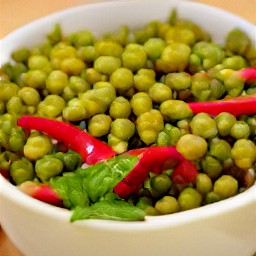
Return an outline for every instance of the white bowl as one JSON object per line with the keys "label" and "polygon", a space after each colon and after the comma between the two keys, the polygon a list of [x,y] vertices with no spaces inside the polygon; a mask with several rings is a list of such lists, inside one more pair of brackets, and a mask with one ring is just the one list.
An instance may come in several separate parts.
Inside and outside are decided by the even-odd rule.
{"label": "white bowl", "polygon": [[[0,219],[2,227],[12,241],[25,256],[78,256],[82,255],[99,256],[103,255],[112,256],[118,255],[127,256],[148,255],[146,256],[167,255],[181,256],[186,255],[198,256],[202,255],[211,256],[252,256],[256,251],[256,185],[236,196],[214,204],[191,210],[170,215],[155,217],[147,217],[145,222],[123,222],[99,220],[89,220],[69,223],[70,211],[52,206],[36,200],[24,194],[8,182],[0,174]],[[239,17],[222,10],[204,5],[188,2],[169,0],[161,1],[123,1],[81,6],[57,13],[34,22],[12,33],[2,40],[1,59],[2,64],[8,61],[13,50],[22,46],[28,47],[40,43],[53,27],[54,23],[60,23],[65,34],[81,29],[86,28],[98,34],[117,29],[120,24],[128,24],[132,29],[154,19],[166,20],[172,8],[176,7],[180,16],[193,20],[212,34],[214,41],[222,43],[226,34],[233,28],[238,27],[244,30],[255,43],[255,26]]]}

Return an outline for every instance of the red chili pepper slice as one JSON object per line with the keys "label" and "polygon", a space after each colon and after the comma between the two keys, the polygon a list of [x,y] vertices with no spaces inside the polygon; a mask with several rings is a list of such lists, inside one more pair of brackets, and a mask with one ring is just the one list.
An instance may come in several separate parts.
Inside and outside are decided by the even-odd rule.
{"label": "red chili pepper slice", "polygon": [[221,113],[222,112],[228,112],[234,115],[234,116],[238,116],[244,114],[250,115],[256,113],[256,95],[252,95],[250,96],[242,96],[230,99],[223,100],[219,100],[208,102],[194,102],[188,103],[189,106],[194,114],[197,114],[203,112],[208,113],[213,116],[215,116]]}
{"label": "red chili pepper slice", "polygon": [[32,116],[23,116],[19,118],[17,124],[21,127],[27,129],[32,129],[40,131],[45,133],[49,136],[59,141],[61,141],[68,147],[74,151],[80,154],[84,162],[90,165],[111,158],[116,155],[112,148],[105,143],[93,137],[89,134],[82,130],[70,124],[63,122],[55,120],[44,118]]}
{"label": "red chili pepper slice", "polygon": [[251,68],[246,68],[239,71],[237,72],[239,72],[241,77],[245,80],[247,81],[248,80],[256,80],[256,67],[249,67]]}
{"label": "red chili pepper slice", "polygon": [[47,184],[38,184],[34,182],[30,181],[27,181],[18,186],[19,187],[21,191],[34,198],[46,203],[61,207],[63,206],[63,202],[54,190]]}
{"label": "red chili pepper slice", "polygon": [[158,147],[152,147],[141,149],[128,151],[127,154],[136,155],[138,152],[139,160],[138,162],[125,178],[114,187],[114,192],[122,198],[126,198],[130,195],[136,193],[140,189],[147,177],[150,172],[160,173],[164,171],[169,169],[174,168],[173,177],[176,183],[189,183],[194,181],[197,174],[197,170],[192,162],[187,161],[176,149],[176,147],[172,146],[162,146]]}

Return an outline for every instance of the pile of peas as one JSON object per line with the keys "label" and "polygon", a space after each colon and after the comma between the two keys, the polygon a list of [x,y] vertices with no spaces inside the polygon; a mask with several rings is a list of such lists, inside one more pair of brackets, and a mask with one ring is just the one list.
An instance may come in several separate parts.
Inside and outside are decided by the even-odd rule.
{"label": "pile of peas", "polygon": [[158,175],[151,172],[143,187],[133,199],[136,205],[142,209],[149,215],[167,214],[190,209],[231,197],[245,190],[255,183],[256,145],[256,116],[244,115],[237,117],[225,112],[213,117],[206,113],[193,115],[184,102],[199,101],[209,101],[253,94],[256,88],[255,82],[245,82],[234,72],[243,68],[256,65],[256,51],[247,35],[239,29],[234,29],[227,35],[225,44],[221,46],[213,42],[210,35],[196,24],[177,17],[174,11],[168,21],[151,21],[142,28],[132,31],[126,26],[121,26],[118,30],[97,38],[87,29],[64,36],[58,23],[42,44],[31,49],[21,48],[13,52],[12,57],[14,63],[7,63],[0,68],[0,169],[9,171],[11,182],[17,185],[27,181],[33,181],[47,183],[51,178],[66,172],[76,170],[82,163],[79,155],[71,151],[65,153],[61,152],[61,144],[55,142],[45,134],[35,131],[28,134],[15,124],[21,115],[33,115],[65,121],[75,125],[107,143],[119,154],[131,149],[154,145],[161,146],[165,145],[176,146],[178,151],[187,159],[196,163],[199,173],[194,184],[179,185],[173,183],[170,177],[172,169]]}

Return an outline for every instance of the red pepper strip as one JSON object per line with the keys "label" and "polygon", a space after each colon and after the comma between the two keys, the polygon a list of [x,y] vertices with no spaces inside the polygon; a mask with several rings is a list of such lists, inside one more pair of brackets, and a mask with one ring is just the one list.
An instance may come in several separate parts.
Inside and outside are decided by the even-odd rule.
{"label": "red pepper strip", "polygon": [[8,170],[4,169],[0,169],[0,174],[5,178],[9,180],[10,176],[10,172]]}
{"label": "red pepper strip", "polygon": [[172,174],[172,181],[177,184],[186,184],[194,182],[197,176],[198,172],[196,165],[189,161],[184,158],[178,166],[174,168],[174,170]]}
{"label": "red pepper strip", "polygon": [[250,68],[246,68],[239,71],[240,75],[243,79],[247,81],[248,80],[256,80],[256,67],[252,67]]}
{"label": "red pepper strip", "polygon": [[18,186],[22,192],[23,192],[34,198],[46,203],[61,207],[63,206],[63,202],[59,197],[55,191],[47,184],[38,184],[34,182],[30,181],[27,181]]}
{"label": "red pepper strip", "polygon": [[40,131],[45,133],[49,136],[59,141],[61,141],[69,148],[81,155],[84,162],[90,165],[111,158],[116,155],[112,148],[103,142],[93,137],[84,131],[70,124],[63,122],[39,117],[29,116],[24,116],[18,119],[18,125],[26,129],[31,129]]}
{"label": "red pepper strip", "polygon": [[[141,187],[148,176],[149,172],[161,173],[162,171],[174,168],[174,175],[175,180],[179,182],[193,182],[196,176],[197,171],[194,165],[190,162],[184,159],[184,157],[178,152],[174,146],[164,146],[160,147],[152,147],[141,149],[128,151],[127,154],[136,155],[138,152],[139,160],[135,166],[124,179],[115,186],[113,191],[117,194],[122,198],[126,198],[130,195],[137,192]],[[180,163],[182,165],[179,167]],[[175,177],[179,177],[179,179]]]}
{"label": "red pepper strip", "polygon": [[219,100],[207,102],[194,102],[188,103],[189,106],[194,114],[197,114],[203,112],[208,113],[213,116],[215,116],[221,113],[222,112],[228,112],[234,115],[234,116],[238,116],[244,114],[248,115],[255,114],[256,112],[256,94],[249,96],[242,96],[230,99],[223,100]]}

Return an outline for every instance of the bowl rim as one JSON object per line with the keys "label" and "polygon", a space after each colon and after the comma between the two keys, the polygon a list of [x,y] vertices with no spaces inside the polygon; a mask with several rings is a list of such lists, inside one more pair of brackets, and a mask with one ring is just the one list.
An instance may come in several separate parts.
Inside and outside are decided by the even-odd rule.
{"label": "bowl rim", "polygon": [[[84,220],[73,223],[75,225],[88,227],[92,227],[96,229],[115,230],[123,231],[132,230],[145,230],[165,228],[166,227],[183,225],[189,222],[193,222],[199,219],[202,220],[214,216],[218,216],[231,210],[237,210],[248,205],[256,203],[256,183],[247,190],[235,196],[213,204],[182,212],[176,213],[172,215],[167,215],[151,217],[147,216],[145,222],[130,222],[102,220]],[[44,203],[29,196],[20,191],[16,186],[10,183],[0,174],[0,198],[4,198],[19,206],[20,207],[27,208],[34,212],[54,219],[57,221],[63,221],[68,222],[71,215],[69,210],[61,208]],[[74,13],[82,8],[94,8],[100,6],[110,7],[116,4],[122,6],[128,3],[139,3],[135,0],[127,0],[125,1],[116,1],[93,3],[78,6],[65,9],[35,20],[17,29],[10,33],[1,40],[1,48],[11,40],[16,37],[17,33],[20,34],[25,30],[29,29],[39,23],[48,21],[49,19],[53,19],[57,20],[59,16],[67,15]],[[239,19],[245,25],[255,29],[255,25],[237,15],[210,5],[199,3],[185,1],[173,0],[178,6],[182,4],[208,8],[211,10],[217,11],[223,15],[228,15],[229,17]],[[154,0],[139,0],[142,2],[154,2]]]}

